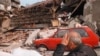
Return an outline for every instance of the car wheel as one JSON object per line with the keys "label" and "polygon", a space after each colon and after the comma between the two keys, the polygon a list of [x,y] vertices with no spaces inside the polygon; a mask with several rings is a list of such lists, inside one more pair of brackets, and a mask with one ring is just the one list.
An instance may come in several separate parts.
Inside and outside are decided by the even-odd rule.
{"label": "car wheel", "polygon": [[38,48],[38,50],[42,52],[43,51],[47,51],[47,47],[44,45],[40,45]]}

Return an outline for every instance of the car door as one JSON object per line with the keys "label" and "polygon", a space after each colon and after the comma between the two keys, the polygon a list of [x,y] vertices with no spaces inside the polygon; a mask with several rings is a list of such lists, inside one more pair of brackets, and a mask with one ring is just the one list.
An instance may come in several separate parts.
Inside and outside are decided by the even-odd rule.
{"label": "car door", "polygon": [[66,29],[61,29],[59,30],[58,30],[52,38],[49,38],[48,43],[49,48],[53,50],[55,49],[58,44],[60,44],[63,37],[66,32],[67,34],[68,30]]}

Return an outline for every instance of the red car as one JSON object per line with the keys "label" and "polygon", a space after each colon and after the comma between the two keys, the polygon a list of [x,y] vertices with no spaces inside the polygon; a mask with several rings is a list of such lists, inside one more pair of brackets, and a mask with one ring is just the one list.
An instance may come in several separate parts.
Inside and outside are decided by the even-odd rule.
{"label": "red car", "polygon": [[76,28],[62,29],[58,29],[56,33],[55,31],[55,34],[53,36],[49,37],[46,39],[35,39],[37,40],[33,41],[35,46],[36,47],[38,48],[43,47],[47,49],[48,50],[55,50],[55,49],[58,43],[59,44],[60,44],[62,39],[62,38],[66,32],[72,31],[72,30],[77,32],[80,33],[80,34],[82,38],[82,40],[84,44],[94,48],[95,47],[97,47],[99,42],[99,37],[88,27],[79,27],[81,28]]}

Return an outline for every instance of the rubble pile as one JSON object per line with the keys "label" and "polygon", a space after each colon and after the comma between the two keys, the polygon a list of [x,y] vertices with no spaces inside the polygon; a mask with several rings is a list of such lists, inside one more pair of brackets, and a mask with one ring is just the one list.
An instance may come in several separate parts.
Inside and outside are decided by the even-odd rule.
{"label": "rubble pile", "polygon": [[10,49],[7,47],[12,46],[9,48],[13,48],[12,45],[15,45],[15,47],[17,42],[19,46],[20,43],[18,42],[20,41],[24,42],[26,39],[27,34],[28,36],[28,32],[22,31],[15,31],[13,32],[1,33],[0,36],[0,49],[4,49],[6,48]]}

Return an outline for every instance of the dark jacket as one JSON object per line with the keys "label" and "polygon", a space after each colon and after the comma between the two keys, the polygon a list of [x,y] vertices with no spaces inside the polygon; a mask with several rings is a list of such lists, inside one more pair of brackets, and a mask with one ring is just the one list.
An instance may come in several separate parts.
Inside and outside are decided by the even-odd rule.
{"label": "dark jacket", "polygon": [[[80,45],[68,54],[67,56],[97,56],[97,55],[93,49],[88,46],[81,44]],[[63,56],[63,54],[65,50],[65,47],[67,47],[61,44],[59,44],[54,52],[53,56]]]}

